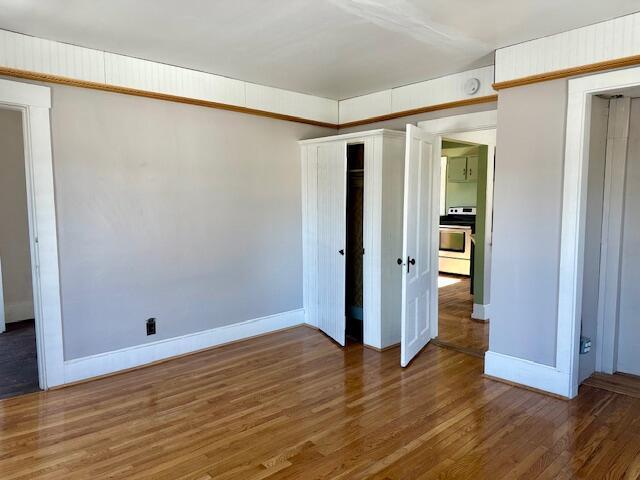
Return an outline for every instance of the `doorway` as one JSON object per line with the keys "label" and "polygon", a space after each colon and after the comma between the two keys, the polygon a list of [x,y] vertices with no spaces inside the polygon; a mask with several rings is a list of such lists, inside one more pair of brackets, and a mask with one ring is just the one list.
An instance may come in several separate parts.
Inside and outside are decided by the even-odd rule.
{"label": "doorway", "polygon": [[345,294],[346,337],[348,342],[357,343],[363,343],[363,266],[364,244],[363,228],[364,222],[364,144],[347,144],[347,178],[346,201],[346,243]]}
{"label": "doorway", "polygon": [[495,129],[448,134],[442,138],[441,160],[439,253],[438,295],[439,299],[438,334],[435,344],[480,357],[488,350],[489,336],[489,303],[492,206],[495,136]]}
{"label": "doorway", "polygon": [[0,398],[6,398],[39,390],[39,384],[36,348],[36,339],[31,260],[26,171],[24,148],[22,112],[16,110],[0,109],[0,183],[0,266],[0,333],[0,365]]}
{"label": "doorway", "polygon": [[579,357],[579,382],[640,397],[640,287],[640,257],[637,253],[640,246],[640,213],[635,206],[640,204],[640,104],[639,91],[620,90],[591,98],[589,141],[585,215]]}

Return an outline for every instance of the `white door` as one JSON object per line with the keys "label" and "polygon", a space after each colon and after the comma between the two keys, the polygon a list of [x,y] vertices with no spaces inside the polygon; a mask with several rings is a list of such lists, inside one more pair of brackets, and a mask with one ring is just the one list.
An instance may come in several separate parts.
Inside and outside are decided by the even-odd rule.
{"label": "white door", "polygon": [[346,142],[321,143],[317,148],[317,216],[318,260],[317,264],[318,274],[318,328],[341,345],[345,346],[345,256],[346,234]]}
{"label": "white door", "polygon": [[438,304],[437,278],[438,274],[438,246],[440,167],[440,137],[428,133],[412,125],[407,125],[405,160],[404,206],[403,227],[403,257],[401,335],[401,366],[406,367],[410,362],[430,340],[437,328]]}

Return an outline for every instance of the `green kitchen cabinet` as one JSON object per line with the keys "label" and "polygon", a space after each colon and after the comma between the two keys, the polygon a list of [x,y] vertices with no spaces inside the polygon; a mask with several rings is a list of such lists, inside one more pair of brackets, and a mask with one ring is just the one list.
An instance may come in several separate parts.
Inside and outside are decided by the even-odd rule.
{"label": "green kitchen cabinet", "polygon": [[448,160],[447,173],[449,182],[455,182],[459,183],[467,181],[467,157],[450,157]]}
{"label": "green kitchen cabinet", "polygon": [[478,156],[467,156],[467,171],[466,182],[478,182]]}
{"label": "green kitchen cabinet", "polygon": [[476,183],[478,180],[478,155],[474,155],[470,156],[449,157],[448,161],[447,174],[448,181],[454,183]]}

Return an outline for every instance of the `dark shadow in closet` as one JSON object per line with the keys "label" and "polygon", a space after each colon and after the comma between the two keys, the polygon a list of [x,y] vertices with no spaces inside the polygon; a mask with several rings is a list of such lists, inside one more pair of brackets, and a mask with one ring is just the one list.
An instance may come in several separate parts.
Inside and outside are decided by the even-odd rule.
{"label": "dark shadow in closet", "polygon": [[363,232],[364,171],[364,144],[359,144],[347,145],[347,187],[346,210],[346,282],[345,295],[346,337],[349,342],[363,343],[363,257],[364,253]]}

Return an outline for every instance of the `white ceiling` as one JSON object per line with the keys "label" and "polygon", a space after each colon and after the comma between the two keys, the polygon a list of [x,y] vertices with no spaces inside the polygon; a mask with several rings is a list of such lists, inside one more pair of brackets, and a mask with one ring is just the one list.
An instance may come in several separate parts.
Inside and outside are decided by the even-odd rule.
{"label": "white ceiling", "polygon": [[337,99],[342,99],[492,64],[494,49],[631,13],[640,9],[638,0],[396,0],[29,0],[0,0],[0,28],[88,47],[196,69],[257,83]]}

